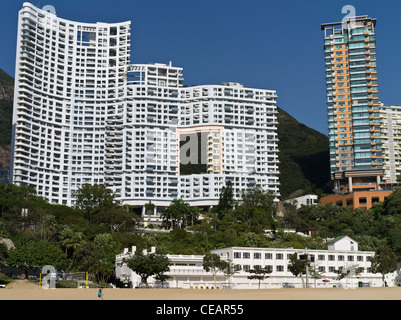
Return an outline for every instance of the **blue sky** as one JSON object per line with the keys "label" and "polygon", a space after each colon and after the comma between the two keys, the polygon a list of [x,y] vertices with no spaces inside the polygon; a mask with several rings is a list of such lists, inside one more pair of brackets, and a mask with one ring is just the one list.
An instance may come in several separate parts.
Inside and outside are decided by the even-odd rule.
{"label": "blue sky", "polygon": [[[218,84],[222,82],[239,82],[248,87],[278,90],[278,106],[306,125],[327,135],[327,113],[325,101],[325,84],[322,23],[341,21],[345,15],[341,12],[344,5],[354,5],[357,15],[367,15],[378,19],[377,30],[377,52],[379,79],[379,98],[385,105],[401,105],[400,75],[401,41],[399,21],[401,10],[401,1],[393,0],[374,1],[370,0],[349,1],[329,0],[249,0],[245,1],[207,0],[200,1],[186,0],[155,0],[149,1],[129,0],[30,0],[34,5],[41,7],[48,5],[54,6],[59,17],[82,22],[111,22],[132,21],[132,63],[169,63],[184,68],[185,85]],[[17,14],[24,0],[8,0],[1,3],[0,18],[1,36],[0,67],[14,77],[17,24]]]}

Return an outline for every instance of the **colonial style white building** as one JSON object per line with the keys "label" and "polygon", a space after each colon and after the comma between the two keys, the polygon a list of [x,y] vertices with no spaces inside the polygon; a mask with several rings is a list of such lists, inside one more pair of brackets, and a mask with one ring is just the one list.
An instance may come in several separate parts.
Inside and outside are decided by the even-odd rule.
{"label": "colonial style white building", "polygon": [[[382,286],[382,279],[380,274],[372,274],[370,259],[374,256],[374,252],[358,251],[358,244],[349,237],[339,237],[330,242],[328,250],[316,250],[285,248],[253,248],[235,247],[213,250],[212,253],[218,254],[223,260],[230,261],[235,267],[236,272],[231,276],[227,276],[223,272],[219,272],[216,277],[216,286],[214,276],[203,269],[203,256],[197,255],[167,255],[171,262],[170,272],[165,273],[171,277],[164,286],[189,289],[211,289],[216,287],[222,289],[228,288],[235,289],[258,289],[258,280],[249,280],[250,273],[248,271],[259,267],[271,270],[269,277],[261,282],[260,288],[275,288],[292,287],[301,288],[307,285],[309,287],[334,287]],[[131,253],[127,249],[116,258],[116,276],[122,280],[130,279],[134,287],[141,287],[140,278],[123,263],[123,259],[132,257],[136,250],[134,246]],[[316,271],[302,277],[295,277],[288,269],[290,258],[295,252],[299,258],[306,254],[312,261],[311,266]],[[397,273],[386,275],[386,280],[389,285],[398,285],[400,278]],[[337,280],[338,276],[336,272],[341,269],[346,274],[348,270],[350,275],[341,280]],[[156,286],[162,286],[150,278],[150,283]],[[357,268],[362,268],[362,273],[355,273]],[[313,277],[312,273],[319,274],[319,277]],[[156,248],[152,248],[153,253]]]}
{"label": "colonial style white building", "polygon": [[[209,206],[217,204],[221,189],[228,181],[232,182],[235,197],[239,198],[243,190],[257,185],[279,196],[276,91],[248,88],[236,83],[183,87],[183,69],[167,64],[130,64],[131,44],[131,22],[110,24],[100,23],[80,23],[64,19],[24,2],[19,18],[13,127],[13,145],[11,169],[12,183],[19,185],[33,185],[39,194],[55,204],[74,205],[74,193],[84,184],[104,184],[115,193],[116,199],[122,203],[140,207],[152,201],[155,211],[145,218],[148,223],[157,220],[161,208],[169,205],[173,199],[180,198],[192,205]],[[193,172],[182,172],[182,165],[188,163],[202,165]]]}

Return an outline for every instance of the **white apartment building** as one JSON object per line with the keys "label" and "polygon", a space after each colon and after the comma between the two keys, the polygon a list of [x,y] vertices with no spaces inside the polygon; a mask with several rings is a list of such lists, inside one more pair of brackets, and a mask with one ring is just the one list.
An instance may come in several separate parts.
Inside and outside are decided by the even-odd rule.
{"label": "white apartment building", "polygon": [[36,188],[38,195],[48,199],[50,203],[72,205],[74,192],[83,184],[99,184],[106,183],[106,162],[110,150],[119,147],[106,144],[118,125],[111,116],[118,110],[123,108],[124,102],[126,69],[130,58],[130,22],[111,24],[98,23],[94,24],[79,23],[59,18],[54,14],[39,9],[29,3],[24,3],[19,15],[16,63],[11,172],[11,182],[18,185],[31,185]]}
{"label": "white apartment building", "polygon": [[[251,275],[248,271],[259,267],[268,268],[271,272],[266,279],[261,282],[260,289],[290,287],[301,288],[307,285],[311,288],[318,287],[357,287],[361,285],[366,286],[378,287],[382,286],[382,279],[381,274],[372,274],[370,259],[374,256],[374,252],[359,251],[357,242],[348,237],[338,237],[328,244],[328,250],[318,250],[283,248],[264,248],[234,247],[212,250],[212,253],[218,254],[223,260],[230,261],[235,267],[236,272],[231,277],[219,271],[216,276],[216,286],[213,275],[203,269],[203,255],[167,255],[171,262],[170,271],[165,273],[171,277],[163,287],[169,287],[189,289],[229,289],[258,289],[259,285],[258,281],[247,279]],[[307,253],[312,260],[311,266],[320,273],[319,279],[313,278],[311,274],[296,278],[288,269],[290,258],[295,252],[298,257]],[[130,253],[127,248],[121,255],[116,256],[116,276],[122,280],[130,280],[134,288],[143,286],[140,277],[136,274],[123,263],[123,259],[129,259],[137,251],[135,246]],[[386,275],[385,279],[390,286],[399,284],[401,278],[397,272]],[[345,273],[349,270],[351,275],[337,281],[338,275],[335,271],[341,268]],[[148,282],[154,286],[162,286],[151,277]],[[355,274],[356,268],[364,268],[361,273]],[[155,252],[156,248],[152,248],[151,252]]]}
{"label": "white apartment building", "polygon": [[[13,145],[11,169],[12,183],[19,185],[33,185],[39,194],[55,204],[74,205],[74,193],[84,184],[104,184],[114,192],[117,200],[124,204],[139,206],[151,202],[156,206],[154,212],[146,218],[148,222],[156,222],[161,210],[177,197],[193,205],[208,206],[217,204],[221,188],[230,180],[237,198],[243,190],[256,185],[279,196],[276,91],[248,88],[236,83],[183,87],[183,69],[167,64],[130,64],[131,44],[131,22],[125,22],[112,24],[98,23],[91,24],[74,22],[57,17],[28,3],[24,3],[19,18],[13,127]],[[189,148],[191,164],[199,162],[201,171],[183,174],[181,165],[187,161]],[[189,137],[190,144],[183,143]]]}
{"label": "white apartment building", "polygon": [[394,183],[397,181],[397,177],[401,175],[401,106],[385,106],[383,105],[380,107],[381,123],[382,154],[385,173],[383,181],[390,183]]}

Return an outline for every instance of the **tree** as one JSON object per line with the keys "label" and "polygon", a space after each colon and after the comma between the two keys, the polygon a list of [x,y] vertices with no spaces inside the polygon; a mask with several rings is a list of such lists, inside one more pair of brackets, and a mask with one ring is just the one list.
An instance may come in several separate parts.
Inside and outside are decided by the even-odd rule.
{"label": "tree", "polygon": [[188,203],[186,203],[181,199],[174,199],[168,207],[167,206],[161,216],[163,220],[163,224],[167,227],[170,223],[170,228],[172,229],[177,226],[181,228],[185,228],[191,220],[193,226],[193,223],[198,220],[199,210],[190,207]]}
{"label": "tree", "polygon": [[383,204],[384,214],[389,215],[395,215],[400,214],[401,200],[401,189],[399,188],[398,188],[385,200]]}
{"label": "tree", "polygon": [[154,274],[156,280],[161,282],[162,288],[164,287],[164,282],[170,278],[170,276],[164,274],[170,270],[169,266],[170,264],[169,259],[165,256],[161,254],[155,254],[153,257],[153,263],[159,267],[153,271],[156,273]]}
{"label": "tree", "polygon": [[84,211],[87,216],[88,220],[91,220],[92,210],[96,208],[111,208],[114,204],[114,195],[111,190],[107,189],[105,185],[97,185],[99,184],[92,185],[88,184],[84,184],[75,194],[76,200],[76,208]]}
{"label": "tree", "polygon": [[36,189],[32,186],[18,186],[11,184],[0,184],[0,198],[18,200],[16,201],[23,202],[40,200],[44,202],[42,198],[38,197],[37,194]]}
{"label": "tree", "polygon": [[8,251],[7,247],[4,243],[0,243],[0,266],[3,265],[6,260],[6,259],[8,256]]}
{"label": "tree", "polygon": [[197,207],[193,206],[195,207],[190,207],[190,211],[186,218],[186,225],[189,226],[189,222],[191,222],[191,226],[193,227],[195,223],[198,223],[199,221],[200,211],[199,207]]}
{"label": "tree", "polygon": [[264,190],[259,187],[254,187],[243,192],[242,196],[242,200],[239,206],[236,207],[235,213],[237,220],[241,222],[245,222],[248,227],[253,229],[251,230],[260,233],[266,228],[275,228],[276,224],[273,218],[273,214],[275,213],[276,209],[276,205],[274,202],[275,196],[273,192]]}
{"label": "tree", "polygon": [[351,280],[352,282],[353,277],[358,275],[363,272],[364,268],[362,267],[357,267],[357,265],[347,265],[349,266],[341,267],[335,271],[338,275],[337,280],[341,280],[345,278],[346,278],[346,286],[348,282],[348,280]]}
{"label": "tree", "polygon": [[163,289],[164,287],[164,282],[168,280],[170,277],[171,279],[171,277],[167,275],[163,272],[162,272],[160,273],[159,273],[155,275],[155,279],[161,283],[162,287]]}
{"label": "tree", "polygon": [[379,273],[382,275],[382,279],[383,287],[385,284],[385,274],[393,272],[397,269],[397,258],[393,251],[387,246],[380,246],[376,251],[374,256],[372,257],[371,261],[372,273]]}
{"label": "tree", "polygon": [[41,240],[48,241],[49,241],[54,238],[57,232],[59,227],[54,216],[52,215],[45,215],[42,220],[42,222],[39,228],[40,232],[40,236]]}
{"label": "tree", "polygon": [[163,273],[170,271],[170,262],[167,256],[157,253],[152,253],[144,254],[142,250],[137,250],[133,257],[123,260],[131,270],[140,276],[142,283],[144,283],[147,289],[149,286],[147,279],[152,276],[158,276],[163,278]]}
{"label": "tree", "polygon": [[300,276],[304,287],[305,287],[304,281],[302,277],[303,274],[306,274],[306,267],[308,266],[308,262],[306,260],[302,260],[298,259],[297,254],[298,253],[294,253],[294,254],[290,256],[290,260],[288,266],[288,270],[296,277]]}
{"label": "tree", "polygon": [[86,240],[83,233],[81,232],[77,232],[73,230],[69,227],[66,227],[60,231],[59,236],[62,245],[65,249],[65,253],[67,257],[70,257],[71,261],[70,265],[67,268],[67,270],[71,270],[70,269],[73,265],[78,254],[78,251],[86,244]]}
{"label": "tree", "polygon": [[269,275],[272,271],[268,268],[267,267],[263,268],[255,268],[247,271],[253,275],[248,276],[247,278],[251,280],[256,279],[254,280],[258,280],[258,287],[260,290],[260,284],[264,279],[269,278],[268,273]]}
{"label": "tree", "polygon": [[219,255],[212,253],[207,253],[203,258],[203,267],[206,272],[210,272],[213,274],[214,284],[216,288],[216,276],[217,272],[221,271],[225,272],[224,271],[229,265],[229,263],[223,260],[221,260]]}
{"label": "tree", "polygon": [[311,278],[314,279],[315,289],[317,285],[315,281],[322,278],[324,273],[318,269],[316,265],[313,265],[308,267],[308,271]]}
{"label": "tree", "polygon": [[228,279],[228,284],[231,289],[231,278],[234,274],[239,273],[240,269],[236,267],[239,266],[234,264],[233,265],[232,260],[228,260],[227,262],[227,266],[224,270],[224,273],[225,275]]}
{"label": "tree", "polygon": [[291,203],[284,203],[283,217],[277,217],[278,220],[283,223],[286,228],[290,228],[291,227],[296,226],[299,220],[297,207]]}
{"label": "tree", "polygon": [[235,204],[234,197],[234,193],[232,185],[232,181],[231,183],[230,179],[222,189],[220,195],[218,205],[213,209],[216,211],[218,219],[221,220],[225,214],[233,209]]}
{"label": "tree", "polygon": [[148,203],[144,205],[145,209],[145,214],[149,215],[153,214],[155,206],[150,200]]}
{"label": "tree", "polygon": [[242,197],[241,206],[248,207],[252,207],[262,209],[267,212],[272,213],[275,211],[276,207],[274,202],[275,194],[271,191],[266,191],[261,188],[257,186],[247,190],[243,192]]}
{"label": "tree", "polygon": [[9,257],[7,258],[7,262],[10,266],[23,268],[26,276],[28,270],[34,267],[38,267],[41,268],[47,265],[51,265],[58,269],[64,269],[67,263],[67,259],[61,248],[56,245],[46,241],[37,240],[35,241],[31,241],[26,244],[15,249],[9,252]]}
{"label": "tree", "polygon": [[128,232],[133,230],[139,218],[135,213],[130,212],[123,207],[115,206],[113,207],[109,207],[97,208],[92,211],[93,215],[92,222],[95,224],[107,227],[111,233],[119,231],[126,231]]}
{"label": "tree", "polygon": [[107,281],[115,272],[115,258],[118,251],[117,245],[114,240],[111,234],[103,233],[99,233],[94,237],[93,241],[88,241],[78,250],[76,267],[81,270],[89,272],[97,278],[97,281],[101,284]]}

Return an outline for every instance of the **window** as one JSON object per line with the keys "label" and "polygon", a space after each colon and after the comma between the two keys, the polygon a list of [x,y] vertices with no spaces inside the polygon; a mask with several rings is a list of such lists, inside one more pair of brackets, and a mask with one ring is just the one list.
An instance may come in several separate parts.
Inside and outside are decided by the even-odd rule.
{"label": "window", "polygon": [[338,261],[344,261],[344,255],[339,255],[338,257]]}
{"label": "window", "polygon": [[377,197],[372,197],[372,206],[374,204],[378,204],[380,201],[381,200]]}
{"label": "window", "polygon": [[279,265],[277,266],[276,267],[276,271],[279,272],[284,272],[284,266]]}
{"label": "window", "polygon": [[265,253],[265,259],[273,259],[273,257],[272,253]]}
{"label": "window", "polygon": [[234,258],[236,258],[240,259],[241,257],[241,252],[234,252]]}
{"label": "window", "polygon": [[254,253],[254,259],[261,259],[261,253]]}
{"label": "window", "polygon": [[318,260],[320,261],[324,261],[325,259],[325,255],[318,255]]}
{"label": "window", "polygon": [[248,252],[244,252],[243,254],[243,258],[246,259],[250,259],[250,253]]}
{"label": "window", "polygon": [[348,256],[347,259],[349,261],[354,261],[354,256]]}
{"label": "window", "polygon": [[271,265],[266,265],[265,268],[271,272],[273,271],[273,266]]}
{"label": "window", "polygon": [[277,253],[276,255],[276,259],[281,260],[283,259],[283,254],[281,253]]}
{"label": "window", "polygon": [[333,255],[329,255],[328,258],[329,261],[334,261],[335,260],[335,256]]}

